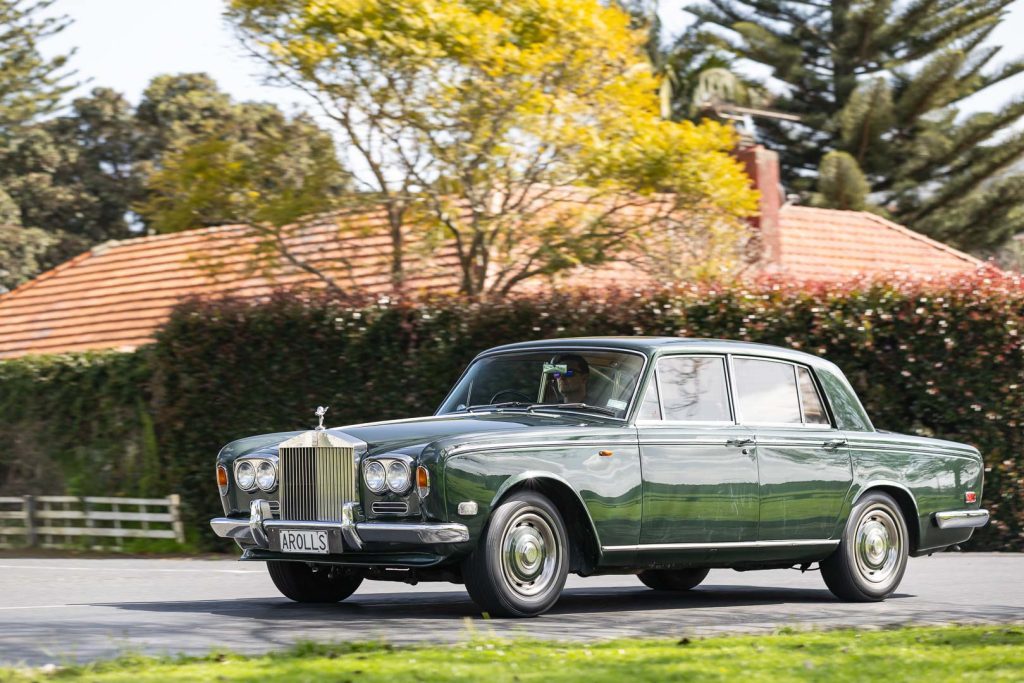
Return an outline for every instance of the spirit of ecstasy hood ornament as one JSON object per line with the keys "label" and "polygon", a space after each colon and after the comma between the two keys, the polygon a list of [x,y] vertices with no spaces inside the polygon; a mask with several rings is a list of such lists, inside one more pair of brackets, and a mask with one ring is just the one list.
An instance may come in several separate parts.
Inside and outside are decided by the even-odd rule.
{"label": "spirit of ecstasy hood ornament", "polygon": [[328,407],[320,406],[316,408],[315,414],[319,419],[319,423],[316,429],[319,430],[324,430],[324,417],[327,411],[328,411]]}

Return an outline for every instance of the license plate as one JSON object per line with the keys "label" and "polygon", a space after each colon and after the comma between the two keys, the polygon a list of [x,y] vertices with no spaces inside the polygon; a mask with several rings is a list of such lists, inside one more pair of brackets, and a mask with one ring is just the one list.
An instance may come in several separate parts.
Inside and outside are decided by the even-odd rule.
{"label": "license plate", "polygon": [[306,530],[297,530],[281,529],[280,534],[280,546],[281,552],[294,553],[304,553],[329,554],[328,531]]}

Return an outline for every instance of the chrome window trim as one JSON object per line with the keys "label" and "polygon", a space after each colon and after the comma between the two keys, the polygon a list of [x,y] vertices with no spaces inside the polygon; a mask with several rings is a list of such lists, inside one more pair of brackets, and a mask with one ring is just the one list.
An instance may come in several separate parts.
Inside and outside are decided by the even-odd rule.
{"label": "chrome window trim", "polygon": [[[671,427],[690,426],[724,426],[737,425],[736,410],[732,395],[731,375],[728,358],[728,354],[720,354],[705,352],[697,352],[693,353],[672,353],[659,356],[655,361],[651,370],[658,394],[658,404],[662,417],[658,420],[642,420],[638,418],[633,422],[633,426],[650,426],[663,425]],[[659,368],[660,363],[664,360],[677,358],[710,358],[722,360],[722,368],[725,375],[725,391],[731,419],[725,421],[669,420],[665,419],[664,394]]]}
{"label": "chrome window trim", "polygon": [[[737,424],[753,427],[762,427],[804,429],[838,431],[835,425],[828,406],[822,398],[813,369],[804,364],[793,361],[770,357],[745,354],[730,354],[728,356],[730,368],[733,372],[734,379],[739,374],[735,372],[734,362],[736,359],[769,362],[789,365],[793,367],[793,375],[796,391],[798,410],[801,417],[801,423],[781,422],[757,422],[745,420],[739,407],[738,396],[738,386],[734,383],[732,387],[735,394],[735,403]],[[826,416],[829,420],[829,424],[809,423],[804,422],[803,409],[797,372],[798,367],[806,368],[809,372],[819,399],[826,411]]]}
{"label": "chrome window trim", "polygon": [[828,420],[827,427],[835,429],[826,401],[818,385],[816,377],[812,369],[808,366],[794,363],[797,385],[798,398],[800,402],[801,417],[805,424],[810,424],[817,427],[824,428],[827,426],[823,423],[807,423],[804,415],[803,406],[803,399],[799,375],[799,369],[806,370],[819,403],[823,410],[825,418]]}
{"label": "chrome window trim", "polygon": [[433,417],[455,414],[454,412],[440,413],[440,408],[445,405],[466,374],[480,360],[495,356],[538,352],[585,351],[600,351],[624,354],[632,354],[642,358],[643,363],[637,375],[637,379],[623,418],[598,413],[582,411],[560,411],[559,415],[568,412],[591,416],[597,415],[603,418],[630,423],[639,408],[637,395],[650,364],[650,356],[638,350],[600,346],[572,344],[558,344],[550,347],[544,346],[523,349],[492,351],[486,351],[478,355],[469,363],[441,402]]}

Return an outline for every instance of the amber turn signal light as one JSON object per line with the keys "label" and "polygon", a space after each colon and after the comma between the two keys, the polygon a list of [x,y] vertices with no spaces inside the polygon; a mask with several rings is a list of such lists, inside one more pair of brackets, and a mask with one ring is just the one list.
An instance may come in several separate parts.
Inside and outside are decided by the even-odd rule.
{"label": "amber turn signal light", "polygon": [[224,465],[220,464],[216,466],[216,475],[218,488],[221,494],[222,495],[226,493],[228,485],[228,473],[227,469]]}
{"label": "amber turn signal light", "polygon": [[429,493],[430,483],[429,471],[422,465],[417,467],[416,474],[416,479],[417,487],[421,495],[425,495]]}

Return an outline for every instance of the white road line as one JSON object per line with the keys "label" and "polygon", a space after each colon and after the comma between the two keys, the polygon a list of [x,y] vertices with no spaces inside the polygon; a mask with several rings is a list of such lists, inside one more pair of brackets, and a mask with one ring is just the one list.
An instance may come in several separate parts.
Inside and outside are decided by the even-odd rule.
{"label": "white road line", "polygon": [[130,571],[150,573],[158,572],[167,573],[198,573],[205,574],[218,573],[241,574],[262,574],[263,572],[258,570],[190,569],[160,569],[117,567],[94,567],[18,565],[0,565],[0,569],[56,570],[106,571],[119,572],[125,572]]}

